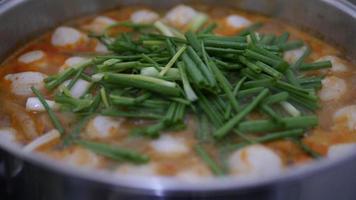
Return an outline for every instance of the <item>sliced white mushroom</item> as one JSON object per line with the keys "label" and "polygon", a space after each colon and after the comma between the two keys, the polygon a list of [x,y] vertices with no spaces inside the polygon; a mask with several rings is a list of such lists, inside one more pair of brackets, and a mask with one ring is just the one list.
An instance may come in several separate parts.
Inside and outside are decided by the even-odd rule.
{"label": "sliced white mushroom", "polygon": [[152,176],[157,175],[157,168],[156,164],[152,163],[150,163],[142,165],[124,164],[118,167],[118,168],[116,171],[119,175],[126,174],[124,175],[141,176]]}
{"label": "sliced white mushroom", "polygon": [[307,47],[304,46],[300,48],[287,51],[284,54],[284,61],[285,59],[288,63],[292,64],[290,63],[295,63],[303,54],[306,50]]}
{"label": "sliced white mushroom", "polygon": [[347,87],[346,83],[344,80],[334,76],[329,76],[322,80],[322,88],[319,92],[319,96],[321,100],[325,101],[336,100],[340,98],[346,93]]}
{"label": "sliced white mushroom", "polygon": [[[43,105],[39,99],[40,98],[34,97],[29,97],[26,102],[26,110],[29,111],[33,111],[37,112],[46,111],[45,107]],[[57,110],[58,108],[57,104],[54,101],[50,100],[46,100],[47,103],[50,108],[54,110]]]}
{"label": "sliced white mushroom", "polygon": [[[70,90],[70,93],[73,97],[78,98],[79,98],[84,95],[91,85],[92,83],[82,79],[78,79],[80,80],[77,80]],[[71,80],[67,80],[62,84],[61,88],[68,86]]]}
{"label": "sliced white mushroom", "polygon": [[85,38],[85,35],[83,34],[79,31],[73,28],[64,26],[61,26],[56,29],[52,35],[51,40],[52,45],[62,47],[73,45],[77,43]]}
{"label": "sliced white mushroom", "polygon": [[33,94],[31,87],[35,87],[37,89],[41,90],[45,87],[44,86],[43,80],[47,77],[46,75],[39,72],[22,72],[14,74],[9,74],[5,76],[5,79],[11,82],[11,90],[14,94],[22,96],[29,96]]}
{"label": "sliced white mushroom", "polygon": [[96,33],[100,33],[102,32],[108,27],[117,23],[117,21],[109,17],[105,16],[99,16],[95,18],[89,25],[85,26],[85,28],[91,31]]}
{"label": "sliced white mushroom", "polygon": [[157,139],[150,142],[150,147],[156,151],[158,153],[164,155],[173,156],[177,155],[181,155],[185,154],[189,152],[189,148],[183,138],[176,137],[169,135],[162,135]]}
{"label": "sliced white mushroom", "polygon": [[18,132],[14,129],[10,127],[6,127],[8,128],[0,128],[0,140],[3,142],[8,143],[6,144],[16,143],[16,132]]}
{"label": "sliced white mushroom", "polygon": [[45,55],[45,53],[43,51],[39,50],[33,50],[35,51],[31,51],[21,55],[18,59],[19,62],[24,64],[28,64],[42,59]]}
{"label": "sliced white mushroom", "polygon": [[178,5],[169,11],[166,15],[164,19],[169,23],[176,26],[183,26],[188,24],[198,13],[196,10],[188,6],[184,5]]}
{"label": "sliced white mushroom", "polygon": [[98,156],[94,153],[86,149],[80,147],[76,147],[73,151],[68,154],[64,159],[65,162],[70,165],[75,166],[81,167],[81,169],[91,169],[95,168],[100,164],[100,160]]}
{"label": "sliced white mushroom", "polygon": [[346,119],[347,126],[350,131],[356,131],[356,105],[351,105],[342,108],[336,111],[333,116],[334,121],[336,121],[341,118]]}
{"label": "sliced white mushroom", "polygon": [[95,47],[95,51],[99,53],[109,53],[110,52],[108,48],[103,44],[101,42],[97,42],[97,43]]}
{"label": "sliced white mushroom", "polygon": [[225,20],[226,20],[226,24],[231,27],[236,29],[240,29],[248,26],[252,24],[252,22],[246,18],[242,16],[238,15],[231,15],[227,16]]}
{"label": "sliced white mushroom", "polygon": [[51,142],[52,142],[60,137],[60,134],[58,130],[54,129],[40,136],[25,146],[23,149],[26,152],[30,152],[35,150],[43,145],[47,144]]}
{"label": "sliced white mushroom", "polygon": [[328,148],[327,157],[332,159],[336,159],[347,156],[351,154],[356,152],[356,143],[346,143],[344,144],[340,144],[332,145]]}
{"label": "sliced white mushroom", "polygon": [[88,124],[86,128],[86,134],[91,138],[107,138],[111,136],[116,132],[117,132],[122,122],[122,120],[118,120],[110,117],[104,116],[99,116],[101,115],[94,117]]}
{"label": "sliced white mushroom", "polygon": [[316,62],[321,61],[331,61],[332,65],[332,68],[330,70],[334,72],[344,72],[348,71],[348,67],[343,63],[342,63],[341,59],[335,56],[331,55],[327,55],[322,57],[317,60],[316,61]]}
{"label": "sliced white mushroom", "polygon": [[139,10],[131,14],[130,18],[132,22],[142,24],[149,24],[154,22],[159,19],[159,15],[155,12],[148,10]]}
{"label": "sliced white mushroom", "polygon": [[228,164],[231,174],[238,176],[247,177],[251,178],[264,177],[278,174],[283,171],[283,166],[282,161],[278,154],[277,154],[272,150],[268,148],[261,145],[252,145],[236,151],[229,157]]}

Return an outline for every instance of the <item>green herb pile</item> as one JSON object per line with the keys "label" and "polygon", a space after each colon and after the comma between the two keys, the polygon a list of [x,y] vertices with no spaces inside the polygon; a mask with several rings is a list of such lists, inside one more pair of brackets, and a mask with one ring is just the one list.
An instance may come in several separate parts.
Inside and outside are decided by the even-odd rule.
{"label": "green herb pile", "polygon": [[[320,89],[322,77],[306,76],[301,72],[331,67],[331,63],[327,61],[312,63],[305,62],[311,50],[307,47],[303,55],[294,64],[288,64],[283,58],[283,52],[305,46],[302,41],[289,41],[289,32],[280,35],[256,33],[261,24],[254,24],[234,36],[222,36],[213,34],[216,24],[204,25],[200,19],[199,24],[193,24],[190,30],[183,33],[160,22],[150,25],[140,25],[127,22],[122,22],[108,28],[102,35],[89,35],[101,41],[113,53],[105,55],[98,55],[87,61],[71,67],[60,73],[49,77],[45,81],[45,85],[48,90],[56,92],[54,100],[61,105],[63,112],[75,112],[81,118],[73,130],[64,130],[53,111],[47,105],[46,108],[56,128],[63,134],[65,144],[75,143],[86,147],[100,154],[114,159],[138,162],[146,162],[148,158],[137,153],[94,142],[79,140],[80,131],[91,116],[98,114],[109,116],[153,120],[152,125],[133,129],[132,134],[155,138],[165,131],[184,129],[187,115],[196,116],[200,128],[196,135],[199,142],[211,141],[216,144],[232,137],[240,137],[242,142],[228,145],[229,148],[236,149],[252,143],[262,143],[285,138],[291,138],[312,156],[317,154],[300,141],[306,130],[317,125],[318,119],[314,113],[319,107],[316,91]],[[80,78],[92,83],[86,94],[79,98],[72,97],[69,91]],[[202,146],[198,144],[196,151],[217,175],[223,173]],[[111,35],[110,30],[116,26],[127,26],[133,31]],[[71,79],[70,83],[63,89],[55,90],[65,81]],[[38,97],[43,96],[34,89]],[[252,112],[255,117],[251,117]]]}

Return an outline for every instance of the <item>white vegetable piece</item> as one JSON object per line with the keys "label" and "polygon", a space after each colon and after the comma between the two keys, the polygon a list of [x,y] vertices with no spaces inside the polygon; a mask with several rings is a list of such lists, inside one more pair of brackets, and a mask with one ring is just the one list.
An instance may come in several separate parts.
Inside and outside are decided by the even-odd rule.
{"label": "white vegetable piece", "polygon": [[98,82],[98,81],[102,80],[103,76],[104,78],[104,73],[96,73],[98,74],[93,74],[91,77],[94,82]]}
{"label": "white vegetable piece", "polygon": [[62,66],[61,66],[59,71],[61,72],[65,70],[66,68],[75,66],[81,63],[83,63],[89,60],[86,58],[81,57],[77,56],[75,56],[67,58]]}
{"label": "white vegetable piece", "polygon": [[98,156],[94,153],[86,149],[79,147],[77,147],[67,155],[64,159],[64,161],[68,164],[72,166],[80,166],[82,170],[83,169],[92,169],[96,167],[100,164],[100,160]]}
{"label": "white vegetable piece", "polygon": [[335,159],[347,156],[355,152],[356,152],[356,143],[346,143],[344,144],[340,144],[332,145],[328,148],[327,157],[333,159]]}
{"label": "white vegetable piece", "polygon": [[159,19],[159,15],[155,12],[148,10],[139,10],[131,14],[130,18],[133,23],[145,24],[149,24],[154,22]]}
{"label": "white vegetable piece", "polygon": [[[252,39],[250,35],[247,35],[246,39],[248,44],[252,43]],[[262,39],[261,38],[260,34],[256,32],[255,35],[256,35],[256,39],[258,40]]]}
{"label": "white vegetable piece", "polygon": [[63,47],[76,44],[77,43],[81,40],[85,38],[85,36],[79,31],[73,28],[65,26],[61,26],[56,29],[52,35],[51,40],[52,45],[56,46]]}
{"label": "white vegetable piece", "polygon": [[278,174],[283,170],[283,165],[280,157],[274,152],[270,149],[261,145],[252,145],[236,151],[231,155],[228,161],[228,165],[231,173],[237,176],[240,176],[252,178],[264,177]]}
{"label": "white vegetable piece", "polygon": [[321,100],[325,101],[336,100],[340,98],[346,93],[347,87],[346,83],[344,80],[334,76],[329,76],[322,80],[322,88],[319,92],[319,96]]}
{"label": "white vegetable piece", "polygon": [[60,134],[58,130],[54,129],[40,136],[25,146],[23,149],[26,152],[31,152],[35,150],[41,146],[45,144],[47,144],[59,138],[60,136]]}
{"label": "white vegetable piece", "polygon": [[152,148],[158,153],[164,155],[174,156],[175,155],[180,155],[185,154],[189,152],[189,148],[185,142],[186,141],[182,138],[175,137],[170,135],[162,135],[156,140],[151,141],[150,146]]}
{"label": "white vegetable piece", "polygon": [[[70,94],[75,98],[79,98],[83,95],[84,95],[87,90],[88,90],[92,83],[91,83],[87,81],[82,79],[78,79],[70,90]],[[67,80],[62,84],[61,88],[68,86],[68,85],[71,81],[72,80]]]}
{"label": "white vegetable piece", "polygon": [[[45,107],[43,105],[40,101],[39,98],[35,97],[29,97],[26,102],[26,110],[29,111],[33,111],[37,112],[46,111]],[[53,110],[57,110],[58,108],[57,104],[54,101],[50,100],[46,100],[47,103],[49,107],[53,109]]]}
{"label": "white vegetable piece", "polygon": [[122,120],[117,120],[113,118],[99,115],[99,116],[94,117],[88,124],[86,128],[86,134],[91,138],[107,138],[113,135],[113,133],[117,132],[118,128],[119,128],[121,123],[122,123]]}
{"label": "white vegetable piece", "polygon": [[190,7],[185,5],[178,5],[169,11],[166,15],[164,19],[169,23],[176,26],[183,26],[188,24],[198,13],[197,11]]}
{"label": "white vegetable piece", "polygon": [[335,112],[333,116],[334,121],[335,121],[341,118],[346,118],[347,125],[349,130],[352,131],[356,131],[356,105],[351,105],[342,108]]}
{"label": "white vegetable piece", "polygon": [[290,103],[286,101],[283,101],[280,103],[283,108],[291,115],[295,117],[298,116],[302,115],[301,114],[301,113],[295,106]]}
{"label": "white vegetable piece", "polygon": [[95,47],[95,52],[102,53],[109,53],[110,52],[108,48],[103,44],[101,42],[97,42],[96,46]]}
{"label": "white vegetable piece", "polygon": [[64,64],[69,67],[72,66],[82,63],[86,61],[88,61],[88,59],[86,58],[76,56],[72,56],[74,57],[71,57],[67,59],[66,59]]}
{"label": "white vegetable piece", "polygon": [[119,175],[125,174],[126,175],[141,176],[139,177],[146,176],[153,176],[157,174],[156,169],[157,168],[156,164],[155,164],[151,162],[151,163],[140,165],[124,164],[119,167],[116,171],[118,174]]}
{"label": "white vegetable piece", "polygon": [[18,132],[14,129],[10,127],[6,128],[1,128],[0,131],[0,140],[4,142],[9,144],[17,142],[16,141],[16,132]]}
{"label": "white vegetable piece", "polygon": [[289,63],[291,64],[296,62],[300,57],[301,59],[301,57],[306,50],[308,48],[304,46],[300,48],[287,51],[284,54],[284,60],[285,60]]}
{"label": "white vegetable piece", "polygon": [[31,51],[21,55],[18,59],[19,62],[25,64],[29,64],[42,59],[43,57],[44,59],[45,53],[43,51],[39,50],[33,50],[35,51]]}
{"label": "white vegetable piece", "polygon": [[11,81],[11,90],[14,94],[22,96],[29,96],[33,94],[31,87],[35,87],[37,89],[41,90],[45,87],[44,86],[43,80],[47,77],[46,75],[39,72],[22,72],[14,74],[9,74],[5,76],[5,80]]}
{"label": "white vegetable piece", "polygon": [[341,59],[338,58],[338,57],[331,55],[327,55],[322,57],[317,60],[316,61],[316,62],[321,61],[329,61],[327,60],[331,61],[332,65],[332,68],[330,70],[334,72],[344,72],[348,71],[348,67],[344,64],[342,63]]}
{"label": "white vegetable piece", "polygon": [[99,16],[97,17],[93,20],[94,25],[95,24],[99,24],[105,26],[104,28],[108,27],[109,26],[114,25],[116,22],[117,21],[109,17],[105,16]]}
{"label": "white vegetable piece", "polygon": [[248,26],[252,24],[251,21],[246,18],[239,15],[231,15],[227,16],[225,20],[226,20],[227,25],[228,25],[233,28],[238,29],[240,29]]}
{"label": "white vegetable piece", "polygon": [[103,32],[106,28],[117,23],[117,21],[109,17],[105,16],[98,16],[87,26],[86,27],[91,31],[97,33],[99,33]]}
{"label": "white vegetable piece", "polygon": [[70,91],[72,96],[76,98],[78,98],[82,96],[88,89],[91,85],[91,83],[85,80],[79,79],[73,86]]}

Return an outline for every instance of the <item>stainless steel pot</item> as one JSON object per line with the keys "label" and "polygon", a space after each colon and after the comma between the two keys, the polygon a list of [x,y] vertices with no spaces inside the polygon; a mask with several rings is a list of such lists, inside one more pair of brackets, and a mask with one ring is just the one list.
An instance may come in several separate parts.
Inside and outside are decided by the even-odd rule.
{"label": "stainless steel pot", "polygon": [[[122,177],[114,177],[109,174],[98,172],[94,173],[68,167],[46,159],[40,155],[26,154],[16,147],[7,145],[0,140],[0,147],[2,154],[0,169],[3,182],[6,181],[6,185],[2,185],[1,190],[11,193],[12,198],[34,200],[44,199],[48,200],[71,199],[196,199],[279,199],[283,200],[350,199],[356,199],[356,152],[351,156],[334,162],[327,160],[321,160],[312,165],[289,170],[283,175],[267,179],[245,182],[240,182],[229,178],[198,184],[181,183],[167,178],[157,178],[145,179]],[[50,28],[66,20],[121,5],[146,4],[156,7],[165,8],[184,1],[132,0],[13,0],[0,0],[0,60],[4,59],[11,51],[31,38]],[[210,4],[222,4],[265,14],[286,20],[298,26],[305,28],[344,49],[345,55],[351,58],[356,55],[356,41],[354,37],[356,30],[356,8],[346,1],[328,0],[229,0],[222,1],[204,0],[203,3]]]}

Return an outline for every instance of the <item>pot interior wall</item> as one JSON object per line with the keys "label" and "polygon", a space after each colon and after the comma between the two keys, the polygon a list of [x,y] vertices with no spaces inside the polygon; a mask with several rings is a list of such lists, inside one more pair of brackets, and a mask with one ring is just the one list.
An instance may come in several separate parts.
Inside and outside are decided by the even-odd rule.
{"label": "pot interior wall", "polygon": [[103,1],[95,0],[73,0],[69,1],[51,0],[43,0],[39,1],[33,0],[22,1],[16,0],[6,0],[0,6],[0,37],[2,41],[0,48],[0,60],[2,60],[18,46],[25,43],[27,40],[67,20],[115,7],[119,5],[148,5],[154,8],[165,8],[170,7],[179,3],[193,3],[216,4],[229,6],[277,17],[288,21],[301,27],[306,28],[341,47],[345,49],[347,56],[351,57],[356,54],[356,49],[352,48],[356,45],[356,40],[350,40],[356,31],[356,26],[353,22],[354,16],[350,17],[351,14],[344,11],[351,7],[342,1],[322,0],[317,1],[299,0],[225,0],[213,1],[215,0],[192,1],[185,0],[181,1],[177,0],[166,1],[150,0],[107,0]]}

